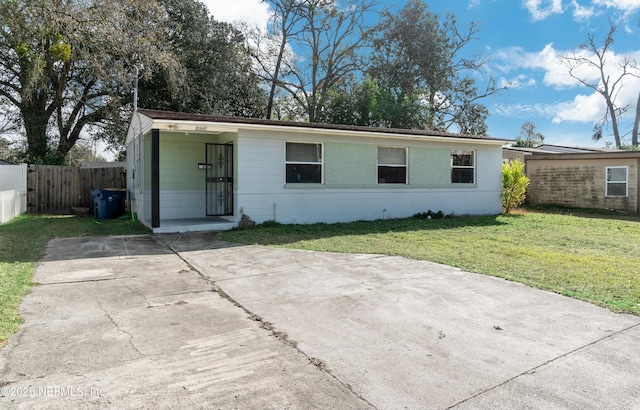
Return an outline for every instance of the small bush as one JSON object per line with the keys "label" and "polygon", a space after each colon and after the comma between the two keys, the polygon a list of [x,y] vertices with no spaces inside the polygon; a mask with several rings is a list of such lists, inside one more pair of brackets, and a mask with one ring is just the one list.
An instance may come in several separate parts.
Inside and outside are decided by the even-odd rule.
{"label": "small bush", "polygon": [[282,225],[278,222],[274,220],[268,220],[259,225],[259,226],[265,228],[278,227]]}
{"label": "small bush", "polygon": [[502,163],[502,210],[503,214],[509,214],[512,209],[521,205],[524,201],[526,197],[526,190],[530,183],[529,179],[524,172],[524,165],[518,158],[508,164]]}
{"label": "small bush", "polygon": [[446,215],[441,211],[434,212],[429,209],[427,212],[418,213],[414,215],[413,214],[413,218],[420,219],[438,219],[449,218],[453,217],[453,212],[452,214],[448,214]]}

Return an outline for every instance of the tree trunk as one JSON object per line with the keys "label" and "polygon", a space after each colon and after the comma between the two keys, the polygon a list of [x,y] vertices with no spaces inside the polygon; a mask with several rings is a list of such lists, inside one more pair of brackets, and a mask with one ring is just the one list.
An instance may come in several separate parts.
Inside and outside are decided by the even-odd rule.
{"label": "tree trunk", "polygon": [[46,99],[31,96],[27,103],[24,103],[20,108],[23,120],[27,138],[27,150],[26,154],[27,158],[30,162],[42,162],[49,152],[47,131],[50,117],[46,109]]}
{"label": "tree trunk", "polygon": [[622,149],[622,145],[618,125],[618,119],[616,115],[614,103],[613,102],[608,94],[604,94],[606,101],[608,110],[615,141],[616,147],[618,149]]}
{"label": "tree trunk", "polygon": [[282,42],[281,42],[278,56],[270,89],[266,117],[267,119],[271,119],[272,112],[275,95],[275,92],[278,81],[281,65],[287,43],[286,36],[283,36]]}
{"label": "tree trunk", "polygon": [[640,93],[639,93],[636,107],[636,111],[634,124],[632,132],[632,139],[631,143],[633,147],[638,147],[638,135],[640,123]]}

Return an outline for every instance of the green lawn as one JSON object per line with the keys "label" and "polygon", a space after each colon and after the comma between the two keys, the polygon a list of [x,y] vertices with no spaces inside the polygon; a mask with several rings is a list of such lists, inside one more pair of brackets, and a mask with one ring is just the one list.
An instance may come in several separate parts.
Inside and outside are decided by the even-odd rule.
{"label": "green lawn", "polygon": [[581,299],[609,308],[614,311],[640,315],[640,218],[622,217],[610,214],[577,214],[571,210],[548,212],[531,210],[510,216],[456,217],[451,219],[425,220],[416,218],[340,224],[282,225],[268,224],[249,230],[227,232],[221,237],[226,241],[310,250],[397,255],[455,266],[465,270],[496,276]]}
{"label": "green lawn", "polygon": [[[251,230],[225,232],[222,239],[234,242],[314,250],[398,255],[456,266],[462,269],[497,276],[582,299],[618,311],[640,315],[640,218],[623,218],[608,214],[577,214],[531,211],[511,216],[459,217],[450,219],[428,220],[414,218],[344,224],[283,225],[266,224]],[[23,216],[0,227],[0,346],[16,331],[22,320],[18,313],[18,305],[33,285],[31,281],[34,268],[43,255],[47,240],[58,237],[96,236],[149,233],[142,225],[127,218],[98,222],[89,217]]]}
{"label": "green lawn", "polygon": [[92,217],[68,216],[40,216],[26,215],[18,218],[0,227],[0,347],[14,333],[22,322],[22,318],[18,315],[18,308],[22,299],[34,285],[32,277],[35,266],[44,254],[45,247],[48,240],[60,237],[96,236],[111,235],[142,234],[149,232],[141,224],[126,217],[115,220],[95,221]]}

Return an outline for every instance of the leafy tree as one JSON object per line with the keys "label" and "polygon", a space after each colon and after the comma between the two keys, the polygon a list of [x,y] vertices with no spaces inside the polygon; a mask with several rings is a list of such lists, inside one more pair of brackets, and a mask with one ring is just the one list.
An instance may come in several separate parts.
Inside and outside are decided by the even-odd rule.
{"label": "leafy tree", "polygon": [[113,125],[121,120],[120,111],[129,97],[131,88],[131,74],[135,67],[142,67],[143,76],[149,75],[157,66],[171,66],[174,60],[164,47],[166,40],[155,28],[164,24],[164,14],[154,1],[142,0],[88,0],[84,1],[9,0],[0,2],[0,103],[14,108],[15,115],[10,119],[25,133],[27,142],[27,159],[32,162],[60,163],[86,130],[99,134],[104,132],[107,125]]}
{"label": "leafy tree", "polygon": [[[372,65],[368,71],[369,75],[378,81],[381,87],[399,103],[409,99],[422,106],[421,127],[438,127],[447,129],[455,125],[460,132],[482,134],[486,133],[486,120],[489,112],[479,101],[483,98],[500,91],[491,78],[483,90],[479,90],[476,82],[471,75],[482,71],[487,61],[486,57],[475,55],[469,58],[462,57],[463,50],[476,38],[480,27],[474,21],[464,28],[459,27],[457,20],[453,14],[447,14],[443,20],[436,14],[429,11],[427,5],[419,0],[409,0],[397,15],[386,12],[377,30],[379,34],[374,40],[374,49]],[[402,125],[407,128],[417,128],[413,122]]]}
{"label": "leafy tree", "polygon": [[[593,139],[597,141],[603,137],[604,129],[606,125],[610,124],[617,149],[624,149],[620,128],[621,117],[630,109],[629,105],[621,106],[617,104],[616,99],[626,77],[632,76],[636,77],[640,76],[635,60],[629,56],[625,56],[617,65],[616,69],[617,73],[612,76],[609,61],[611,56],[615,33],[621,27],[610,20],[609,24],[610,28],[602,43],[598,45],[594,34],[588,34],[587,40],[577,48],[561,58],[568,70],[570,76],[577,80],[582,85],[592,89],[603,97],[607,109],[604,117],[594,126]],[[640,123],[640,93],[639,93],[635,111],[635,118],[631,135],[631,146],[638,146],[638,131]],[[591,78],[584,76],[585,68],[597,73],[598,75]]]}
{"label": "leafy tree", "polygon": [[251,57],[246,48],[243,35],[229,24],[216,21],[209,16],[207,6],[195,0],[157,0],[166,12],[169,23],[162,27],[168,39],[168,46],[180,64],[181,75],[176,75],[174,66],[169,66],[157,71],[154,75],[142,80],[139,85],[139,105],[147,108],[207,114],[215,114],[248,117],[262,117],[265,112],[265,94],[259,85],[260,78],[253,73]]}
{"label": "leafy tree", "polygon": [[512,209],[521,205],[524,201],[526,197],[526,190],[530,183],[529,179],[524,172],[524,164],[518,159],[517,159],[507,164],[503,163],[502,166],[502,210],[504,214],[509,214]]}
{"label": "leafy tree", "polygon": [[410,96],[399,101],[396,96],[387,88],[380,87],[379,82],[367,76],[360,82],[355,81],[350,82],[340,89],[335,88],[329,91],[326,96],[324,106],[318,117],[320,122],[361,126],[391,128],[424,128],[424,109],[419,103],[417,98]]}
{"label": "leafy tree", "polygon": [[542,144],[544,140],[544,135],[537,131],[534,123],[526,121],[522,126],[520,132],[516,138],[516,142],[513,146],[518,147],[534,148]]}

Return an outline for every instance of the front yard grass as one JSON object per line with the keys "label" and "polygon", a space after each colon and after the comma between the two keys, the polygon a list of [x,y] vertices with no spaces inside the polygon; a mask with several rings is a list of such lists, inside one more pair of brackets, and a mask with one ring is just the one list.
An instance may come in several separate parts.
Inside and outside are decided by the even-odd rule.
{"label": "front yard grass", "polygon": [[510,216],[455,217],[450,219],[428,220],[414,218],[337,224],[284,225],[268,224],[249,230],[225,232],[222,236],[225,241],[300,249],[339,252],[397,255],[455,266],[467,271],[491,275],[580,299],[609,308],[613,311],[640,315],[640,217],[621,217],[613,214],[554,209],[554,210],[526,210]]}
{"label": "front yard grass", "polygon": [[46,244],[50,239],[64,237],[94,236],[140,234],[148,233],[147,229],[129,217],[113,220],[95,221],[92,217],[68,216],[44,216],[26,215],[17,218],[7,224],[0,226],[0,346],[4,345],[7,339],[15,332],[23,321],[18,312],[18,308],[23,297],[28,294],[31,288],[35,285],[32,281],[33,272],[37,263],[44,254]]}

